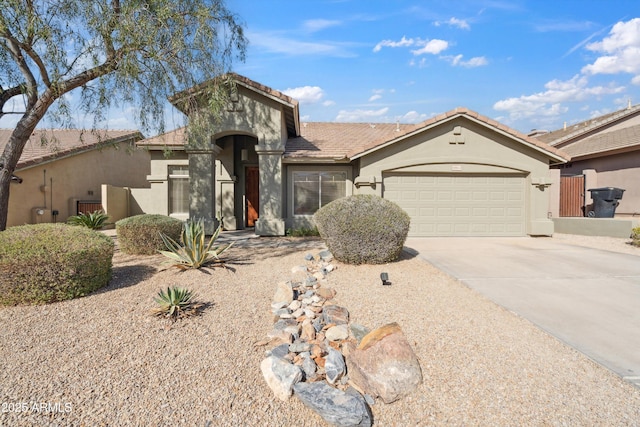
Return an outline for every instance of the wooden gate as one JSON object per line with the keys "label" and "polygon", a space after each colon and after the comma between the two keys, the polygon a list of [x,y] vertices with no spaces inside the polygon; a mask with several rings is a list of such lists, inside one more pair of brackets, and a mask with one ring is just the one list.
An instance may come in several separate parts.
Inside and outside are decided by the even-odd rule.
{"label": "wooden gate", "polygon": [[577,175],[573,176],[561,176],[560,183],[560,206],[559,213],[560,217],[584,217],[585,189],[585,179],[584,175]]}
{"label": "wooden gate", "polygon": [[82,213],[87,214],[92,213],[101,209],[104,213],[104,210],[101,204],[101,201],[97,200],[80,200],[76,202],[76,215]]}

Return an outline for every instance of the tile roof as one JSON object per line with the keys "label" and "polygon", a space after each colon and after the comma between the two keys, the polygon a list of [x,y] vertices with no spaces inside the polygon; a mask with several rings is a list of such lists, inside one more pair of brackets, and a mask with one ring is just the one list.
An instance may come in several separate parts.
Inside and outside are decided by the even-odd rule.
{"label": "tile roof", "polygon": [[[562,151],[510,128],[496,121],[465,108],[458,108],[418,124],[378,123],[309,122],[303,123],[300,128],[300,136],[295,138],[289,138],[286,144],[284,156],[285,160],[290,162],[299,161],[348,161],[387,145],[398,141],[447,120],[460,116],[466,116],[511,136],[532,147],[542,151],[559,161],[570,159],[569,155]],[[138,142],[139,146],[176,147],[184,144],[184,128],[180,128],[174,131]]]}
{"label": "tile roof", "polygon": [[373,141],[383,140],[387,141],[399,134],[415,128],[415,125],[384,123],[350,123],[328,122],[308,122],[302,124],[300,129],[301,137],[291,138],[287,141],[284,157],[291,160],[300,159],[321,159],[348,160],[350,153],[360,151]]}
{"label": "tile roof", "polygon": [[135,144],[139,146],[150,147],[161,147],[180,148],[184,146],[186,142],[186,127],[181,127],[176,129],[157,136],[141,140]]}
{"label": "tile roof", "polygon": [[519,140],[525,144],[544,152],[560,161],[564,160],[568,161],[570,158],[566,153],[543,142],[539,141],[488,117],[463,107],[459,107],[439,115],[415,125],[413,129],[407,129],[399,133],[391,140],[381,140],[373,141],[366,147],[358,151],[352,151],[349,156],[351,158],[357,158],[368,152],[387,145],[414,134],[425,129],[436,126],[455,117],[465,116],[470,119],[477,121],[500,132],[505,133],[514,138]]}
{"label": "tile roof", "polygon": [[640,113],[640,105],[626,107],[625,109],[617,111],[574,124],[558,130],[538,135],[535,138],[550,145],[557,146],[561,145],[569,141],[583,136],[587,134],[592,133],[606,126],[622,120],[628,117]]}
{"label": "tile roof", "polygon": [[574,159],[580,157],[613,151],[629,149],[634,147],[640,150],[640,125],[636,125],[605,133],[597,133],[593,135],[572,143],[562,149]]}
{"label": "tile roof", "polygon": [[[31,166],[97,148],[106,146],[114,143],[131,139],[136,140],[142,139],[143,135],[138,130],[87,130],[65,129],[36,129],[27,142],[20,158],[16,169],[19,170]],[[0,151],[6,147],[13,129],[0,129]]]}

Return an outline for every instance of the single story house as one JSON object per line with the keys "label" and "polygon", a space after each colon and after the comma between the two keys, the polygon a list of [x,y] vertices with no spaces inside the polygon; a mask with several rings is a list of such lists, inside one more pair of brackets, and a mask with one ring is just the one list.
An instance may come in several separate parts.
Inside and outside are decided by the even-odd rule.
{"label": "single story house", "polygon": [[[560,191],[561,206],[566,206],[567,213],[560,216],[585,216],[591,209],[592,200],[589,189],[605,187],[617,187],[625,190],[615,213],[615,217],[632,217],[640,215],[640,105],[631,106],[630,102],[625,109],[597,117],[550,132],[536,135],[536,139],[563,151],[571,156],[570,162],[554,166],[567,181],[566,192]],[[569,181],[577,179],[578,188],[573,192]],[[577,209],[570,208],[575,204]]]}
{"label": "single story house", "polygon": [[[148,151],[137,148],[135,143],[144,137],[138,130],[85,131],[70,129],[36,129],[27,142],[14,173],[16,177],[11,182],[7,226],[11,226],[47,222],[65,222],[69,216],[84,212],[91,212],[102,208],[102,184],[109,184],[122,187],[148,185],[146,180],[150,166],[150,157]],[[0,150],[4,150],[13,129],[0,129]],[[121,212],[122,217],[126,216],[126,212]],[[119,213],[114,209],[113,214]]]}
{"label": "single story house", "polygon": [[[321,123],[300,121],[298,101],[284,94],[237,74],[230,74],[235,83],[221,118],[212,125],[206,137],[188,138],[186,127],[156,137],[138,141],[137,145],[149,150],[151,162],[147,188],[131,189],[132,202],[141,212],[167,214],[179,218],[203,218],[211,232],[220,218],[224,227],[231,230],[255,227],[256,234],[267,236],[284,235],[287,228],[313,227],[312,215],[321,207],[338,198],[354,194],[374,194],[396,202],[411,215],[410,236],[499,236],[552,235],[553,223],[549,218],[550,165],[564,164],[570,158],[559,150],[486,117],[464,108],[458,108],[418,124],[382,123]],[[180,109],[186,98],[198,96],[205,84],[176,95],[171,101]]]}

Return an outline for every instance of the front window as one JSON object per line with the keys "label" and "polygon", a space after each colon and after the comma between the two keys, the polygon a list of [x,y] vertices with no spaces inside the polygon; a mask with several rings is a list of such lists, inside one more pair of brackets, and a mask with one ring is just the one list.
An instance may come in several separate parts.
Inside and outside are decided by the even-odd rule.
{"label": "front window", "polygon": [[188,165],[182,166],[169,166],[168,170],[169,174],[169,215],[188,215],[189,211],[189,174]]}
{"label": "front window", "polygon": [[322,172],[301,171],[297,172],[293,172],[293,183],[294,215],[313,215],[317,210],[330,202],[346,196],[346,172]]}

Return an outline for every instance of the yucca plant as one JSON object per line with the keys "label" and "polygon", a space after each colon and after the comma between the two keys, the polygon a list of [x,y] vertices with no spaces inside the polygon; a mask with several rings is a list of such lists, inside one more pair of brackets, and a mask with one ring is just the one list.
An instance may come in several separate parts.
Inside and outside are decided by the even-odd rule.
{"label": "yucca plant", "polygon": [[159,291],[157,296],[153,300],[159,305],[152,309],[152,313],[157,316],[161,316],[175,320],[179,318],[197,314],[198,311],[204,304],[193,301],[195,294],[191,291],[187,289],[174,286],[175,287],[168,287],[166,291]]}
{"label": "yucca plant", "polygon": [[177,242],[170,237],[161,233],[160,235],[168,250],[164,250],[158,251],[163,255],[174,261],[174,266],[181,269],[189,269],[193,268],[198,269],[210,263],[223,263],[219,256],[231,247],[233,242],[226,245],[213,247],[214,242],[217,240],[221,231],[221,226],[219,226],[211,237],[208,243],[205,242],[204,220],[190,221],[186,222],[181,235],[182,245]]}
{"label": "yucca plant", "polygon": [[66,223],[70,225],[83,226],[93,230],[98,230],[102,228],[109,223],[105,222],[107,221],[109,217],[106,213],[101,210],[98,210],[93,212],[85,214],[86,213],[81,213],[77,215],[69,217]]}

